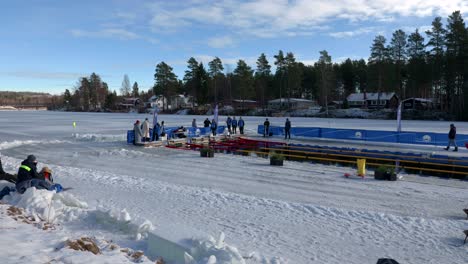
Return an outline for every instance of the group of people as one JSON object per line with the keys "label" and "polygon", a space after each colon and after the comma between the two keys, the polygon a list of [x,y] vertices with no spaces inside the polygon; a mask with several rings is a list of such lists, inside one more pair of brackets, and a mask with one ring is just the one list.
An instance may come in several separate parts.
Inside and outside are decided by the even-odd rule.
{"label": "group of people", "polygon": [[29,155],[21,164],[18,170],[18,174],[17,175],[6,173],[3,169],[0,159],[0,180],[5,180],[10,182],[15,183],[15,188],[5,187],[0,191],[0,200],[4,196],[9,194],[10,192],[15,191],[22,194],[29,188],[34,187],[37,189],[55,190],[57,192],[61,192],[63,189],[61,185],[54,182],[52,175],[52,170],[45,166],[44,166],[39,173],[37,170],[37,158],[33,155]]}
{"label": "group of people", "polygon": [[[230,134],[237,134],[237,128],[239,128],[239,132],[240,134],[244,134],[245,121],[240,116],[238,121],[236,117],[230,118],[232,117],[228,116],[226,123],[228,130]],[[203,123],[204,124],[204,128],[210,128],[211,131],[214,136],[216,136],[218,125],[215,119],[213,118],[210,122],[209,118],[206,118]],[[196,119],[192,119],[192,126],[193,128],[197,128],[197,126]]]}
{"label": "group of people", "polygon": [[[285,139],[290,139],[291,137],[291,132],[290,134],[291,128],[291,121],[288,119],[290,118],[286,118],[284,131]],[[268,118],[267,117],[263,124],[264,126],[264,130],[263,137],[272,136],[272,134],[270,131],[270,122]]]}
{"label": "group of people", "polygon": [[134,142],[132,142],[136,145],[142,144],[143,142],[158,141],[161,136],[165,136],[165,132],[164,121],[160,121],[162,123],[156,122],[153,127],[153,132],[151,136],[150,129],[150,124],[148,119],[147,117],[143,123],[141,123],[138,119],[134,124]]}
{"label": "group of people", "polygon": [[240,116],[238,121],[235,116],[232,119],[229,115],[226,121],[226,122],[226,123],[228,130],[230,134],[237,134],[237,128],[239,128],[239,132],[240,134],[244,134],[245,121]]}

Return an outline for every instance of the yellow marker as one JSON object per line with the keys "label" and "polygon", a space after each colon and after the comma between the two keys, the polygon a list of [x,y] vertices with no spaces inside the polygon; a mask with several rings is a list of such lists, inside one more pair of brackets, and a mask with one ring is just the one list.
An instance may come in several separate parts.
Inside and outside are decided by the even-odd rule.
{"label": "yellow marker", "polygon": [[73,122],[73,128],[76,128],[76,122]]}

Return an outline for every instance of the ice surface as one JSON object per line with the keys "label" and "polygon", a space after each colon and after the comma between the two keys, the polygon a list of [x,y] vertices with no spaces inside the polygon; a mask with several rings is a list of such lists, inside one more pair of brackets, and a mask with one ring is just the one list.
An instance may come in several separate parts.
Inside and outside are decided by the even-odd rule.
{"label": "ice surface", "polygon": [[[467,207],[467,182],[406,174],[403,181],[391,182],[374,181],[370,176],[363,179],[345,179],[343,173],[354,172],[353,168],[286,161],[283,168],[270,167],[267,160],[255,157],[236,156],[217,153],[214,159],[201,159],[197,152],[160,148],[144,149],[125,144],[125,134],[136,119],[143,119],[149,115],[126,114],[41,112],[0,112],[0,148],[5,171],[16,172],[20,163],[28,154],[36,154],[40,167],[47,164],[53,171],[55,180],[71,190],[50,196],[50,192],[38,190],[21,198],[10,196],[3,200],[25,207],[39,218],[48,218],[61,223],[63,236],[73,233],[102,236],[145,251],[150,231],[173,242],[200,249],[198,255],[189,253],[197,263],[222,260],[223,254],[214,254],[222,247],[247,263],[375,263],[379,257],[393,257],[401,263],[465,263],[468,247],[454,247],[464,241],[462,231],[466,226],[462,209]],[[397,122],[382,120],[291,118],[293,126],[313,126],[342,128],[395,129]],[[403,121],[403,130],[420,131],[447,132],[450,122]],[[161,115],[167,126],[190,125],[194,117],[200,126],[206,116],[177,116]],[[253,135],[264,117],[243,117],[246,121],[246,133]],[[468,123],[456,122],[458,133],[468,132]],[[3,250],[8,248],[8,243],[0,246],[1,257],[9,256],[13,259],[20,259]],[[285,118],[269,118],[273,125],[283,125]],[[65,262],[76,261],[81,255],[60,258]],[[50,261],[46,253],[37,253],[37,259]],[[54,248],[54,243],[43,243],[45,248]],[[73,120],[78,123],[75,130],[72,125]],[[225,235],[223,240],[218,236],[222,231]],[[25,250],[24,257],[33,252]],[[50,202],[54,210],[47,209]]]}

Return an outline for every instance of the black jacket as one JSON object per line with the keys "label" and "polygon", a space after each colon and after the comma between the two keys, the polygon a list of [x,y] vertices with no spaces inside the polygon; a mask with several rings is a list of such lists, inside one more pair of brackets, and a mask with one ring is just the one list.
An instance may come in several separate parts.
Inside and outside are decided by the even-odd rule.
{"label": "black jacket", "polygon": [[18,171],[17,182],[17,183],[28,180],[35,179],[41,179],[44,177],[41,177],[37,171],[37,167],[36,164],[27,160],[24,160],[21,164],[21,165]]}
{"label": "black jacket", "polygon": [[456,127],[452,127],[450,130],[448,135],[449,139],[455,139],[456,135]]}
{"label": "black jacket", "polygon": [[286,121],[285,124],[285,128],[286,130],[290,130],[291,126],[291,122],[290,121]]}
{"label": "black jacket", "polygon": [[269,121],[265,121],[264,124],[265,127],[269,127],[270,126],[270,122]]}
{"label": "black jacket", "polygon": [[211,123],[209,120],[205,120],[204,123],[204,127],[210,127]]}

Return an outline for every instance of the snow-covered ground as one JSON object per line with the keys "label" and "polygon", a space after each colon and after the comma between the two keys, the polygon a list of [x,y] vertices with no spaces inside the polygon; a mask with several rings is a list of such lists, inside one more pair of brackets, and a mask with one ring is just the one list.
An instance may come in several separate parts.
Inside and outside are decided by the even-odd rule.
{"label": "snow-covered ground", "polygon": [[[464,236],[462,231],[468,228],[462,209],[468,207],[468,182],[464,181],[405,175],[403,180],[395,182],[374,181],[371,176],[365,179],[343,178],[344,173],[354,171],[350,168],[306,163],[286,162],[284,167],[270,167],[266,159],[216,153],[213,159],[201,159],[198,152],[160,148],[140,148],[125,144],[125,134],[136,119],[152,118],[148,115],[125,114],[42,112],[0,112],[0,153],[6,171],[15,172],[23,159],[29,154],[35,154],[39,160],[39,167],[46,165],[53,169],[55,181],[73,189],[61,194],[44,191],[4,197],[3,202],[27,209],[27,213],[49,219],[52,212],[55,229],[41,230],[43,223],[27,224],[15,221],[6,212],[9,205],[1,205],[1,237],[9,237],[0,243],[0,260],[9,259],[6,263],[43,262],[55,260],[67,263],[120,263],[138,261],[118,250],[108,250],[105,241],[112,240],[121,247],[146,252],[148,243],[146,236],[149,231],[171,241],[187,245],[187,241],[208,245],[232,254],[231,262],[236,261],[236,247],[246,263],[376,263],[378,258],[391,257],[402,263],[466,263],[468,258],[468,246],[461,246]],[[395,121],[374,120],[291,118],[293,126],[306,126],[394,130]],[[72,251],[61,246],[68,239],[76,239],[83,236],[92,237],[106,248],[101,255]],[[450,122],[403,121],[403,130],[447,132]],[[168,126],[189,125],[194,117],[200,125],[206,116],[167,116],[158,117]],[[263,123],[264,117],[245,117],[247,134],[254,134],[258,124]],[[459,134],[468,132],[468,123],[456,123]],[[213,261],[206,253],[195,259],[199,264]],[[285,118],[269,118],[273,125],[282,125]],[[221,232],[225,235],[225,245],[216,240]],[[40,261],[31,256],[39,251]],[[223,261],[220,253],[217,264]]]}

